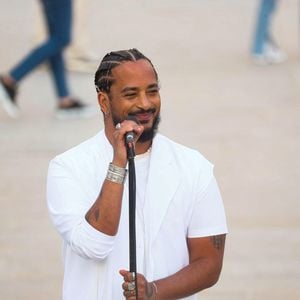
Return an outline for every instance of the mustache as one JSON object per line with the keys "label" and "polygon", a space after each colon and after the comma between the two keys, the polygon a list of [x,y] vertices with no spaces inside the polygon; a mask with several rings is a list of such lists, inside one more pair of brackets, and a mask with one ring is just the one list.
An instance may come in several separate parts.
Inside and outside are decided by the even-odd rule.
{"label": "mustache", "polygon": [[155,113],[156,111],[156,109],[155,108],[151,108],[147,110],[141,109],[134,112],[129,113],[128,116],[131,117],[135,117],[135,115],[140,114],[151,113]]}

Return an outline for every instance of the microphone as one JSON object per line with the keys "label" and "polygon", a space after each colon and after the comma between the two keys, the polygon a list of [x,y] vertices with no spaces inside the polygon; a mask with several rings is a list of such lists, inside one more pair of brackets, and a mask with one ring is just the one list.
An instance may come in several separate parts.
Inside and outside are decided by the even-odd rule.
{"label": "microphone", "polygon": [[135,134],[133,131],[130,131],[126,133],[125,138],[126,145],[131,144],[134,142]]}
{"label": "microphone", "polygon": [[[125,134],[125,141],[126,145],[131,144],[133,143],[136,135],[134,131],[130,131]],[[140,123],[135,116],[131,115],[128,115],[125,120],[130,120],[138,124],[140,124]]]}
{"label": "microphone", "polygon": [[[136,134],[135,135],[134,131],[130,131],[125,134],[125,142],[127,149],[127,155],[129,159],[130,159],[134,158],[135,154],[134,147],[134,141]],[[130,120],[135,122],[135,123],[139,124],[139,122],[134,116],[130,115],[129,114],[126,118],[126,120]]]}

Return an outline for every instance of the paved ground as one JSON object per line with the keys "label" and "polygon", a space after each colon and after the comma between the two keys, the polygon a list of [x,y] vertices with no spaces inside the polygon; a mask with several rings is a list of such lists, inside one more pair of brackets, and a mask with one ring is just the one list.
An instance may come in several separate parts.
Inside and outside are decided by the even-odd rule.
{"label": "paved ground", "polygon": [[[198,299],[211,300],[263,300],[300,299],[300,190],[299,185],[300,171],[300,62],[298,22],[298,0],[281,0],[274,27],[278,41],[289,54],[289,61],[281,65],[269,67],[258,67],[251,64],[248,54],[257,1],[225,0],[150,0],[106,1],[91,1],[91,12],[87,30],[94,42],[94,48],[100,57],[109,50],[138,47],[153,60],[159,72],[162,86],[163,106],[163,119],[161,131],[178,141],[198,149],[214,163],[226,207],[230,231],[222,276],[217,286],[200,294]],[[0,299],[31,299],[45,300],[60,299],[62,268],[60,260],[60,240],[49,221],[45,203],[45,182],[48,162],[54,156],[97,132],[102,126],[101,116],[88,120],[60,122],[52,118],[55,99],[48,73],[42,69],[32,74],[21,84],[19,98],[22,115],[19,120],[11,120],[0,110]],[[35,22],[36,0],[0,2],[0,70],[6,70],[31,46]],[[70,80],[74,93],[90,103],[95,103],[92,74],[70,73]]]}

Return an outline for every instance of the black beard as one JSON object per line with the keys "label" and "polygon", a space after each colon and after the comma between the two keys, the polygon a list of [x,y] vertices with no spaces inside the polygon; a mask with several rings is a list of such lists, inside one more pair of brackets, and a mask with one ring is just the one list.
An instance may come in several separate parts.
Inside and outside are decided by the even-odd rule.
{"label": "black beard", "polygon": [[157,115],[154,120],[153,125],[150,129],[146,130],[144,130],[140,137],[138,141],[142,143],[153,140],[158,130],[158,126],[161,120],[160,115]]}
{"label": "black beard", "polygon": [[[161,120],[160,115],[160,114],[156,116],[153,122],[153,124],[151,128],[147,130],[144,130],[140,137],[139,136],[138,142],[144,143],[153,140],[158,130],[158,126]],[[123,120],[116,116],[112,113],[112,117],[114,125],[115,127],[118,123],[122,123]]]}

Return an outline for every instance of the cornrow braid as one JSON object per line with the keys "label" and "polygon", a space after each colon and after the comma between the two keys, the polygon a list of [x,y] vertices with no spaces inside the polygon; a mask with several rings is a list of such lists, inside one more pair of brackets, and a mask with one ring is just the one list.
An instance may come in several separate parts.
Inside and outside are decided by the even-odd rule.
{"label": "cornrow braid", "polygon": [[151,61],[143,54],[139,51],[137,49],[133,48],[134,49],[116,51],[106,54],[102,60],[95,74],[94,84],[97,92],[104,92],[109,93],[111,87],[114,82],[114,79],[112,75],[112,70],[124,62],[131,61],[136,61],[142,59],[146,59],[150,63],[153,68],[156,78],[158,79],[157,73]]}

